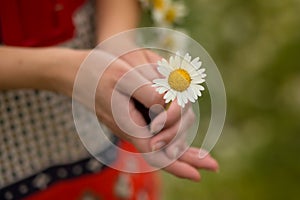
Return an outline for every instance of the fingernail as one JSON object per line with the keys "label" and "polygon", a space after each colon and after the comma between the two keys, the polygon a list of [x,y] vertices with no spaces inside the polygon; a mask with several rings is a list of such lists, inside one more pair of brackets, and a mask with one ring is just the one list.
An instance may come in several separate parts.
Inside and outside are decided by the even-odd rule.
{"label": "fingernail", "polygon": [[211,171],[218,173],[220,172],[219,165],[217,161],[214,159],[212,157],[210,161],[207,161],[210,163],[210,167],[209,167]]}
{"label": "fingernail", "polygon": [[155,123],[150,125],[150,130],[151,134],[155,135],[156,134],[160,131],[161,131],[164,125],[164,123]]}
{"label": "fingernail", "polygon": [[215,173],[220,173],[220,168],[218,163],[217,162],[216,160],[217,166],[217,167],[215,171],[217,172]]}
{"label": "fingernail", "polygon": [[173,159],[177,159],[177,157],[179,153],[179,148],[177,147],[175,147],[173,151]]}
{"label": "fingernail", "polygon": [[166,143],[164,141],[160,141],[156,143],[152,146],[152,151],[155,151],[160,149],[164,146],[165,146]]}
{"label": "fingernail", "polygon": [[198,158],[201,159],[205,158],[209,153],[205,150],[204,149],[200,149],[199,153]]}

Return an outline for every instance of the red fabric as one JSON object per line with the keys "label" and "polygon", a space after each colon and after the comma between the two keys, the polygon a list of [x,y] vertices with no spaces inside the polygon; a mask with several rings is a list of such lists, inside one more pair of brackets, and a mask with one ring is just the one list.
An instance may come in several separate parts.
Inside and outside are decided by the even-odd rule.
{"label": "red fabric", "polygon": [[[0,0],[0,42],[6,45],[39,47],[37,46],[51,46],[57,44],[73,37],[74,31],[74,26],[72,20],[72,16],[78,7],[83,4],[85,0]],[[66,200],[78,200],[83,198],[83,196],[89,194],[100,199],[117,200],[121,199],[115,194],[114,190],[116,182],[120,174],[124,173],[108,167],[97,174],[91,174],[68,180],[57,183],[42,191],[30,196],[25,200]],[[157,173],[153,173],[126,174],[130,176],[130,180],[133,187],[132,194],[128,200],[135,200],[140,191],[146,191],[149,200],[154,200],[158,199],[160,192],[160,183]],[[115,164],[118,166],[122,166],[126,164],[128,160],[121,152]],[[125,150],[137,152],[131,144],[122,142],[121,147]],[[142,157],[138,157],[138,165],[144,169],[149,167]]]}
{"label": "red fabric", "polygon": [[85,0],[0,0],[0,41],[6,45],[21,46],[49,46],[57,44],[73,37],[74,31],[74,27],[72,17],[76,9],[83,4]]}
{"label": "red fabric", "polygon": [[[115,185],[120,174],[123,173],[111,168],[107,168],[97,174],[86,175],[81,177],[70,180],[65,181],[55,184],[43,191],[35,194],[25,199],[26,200],[67,200],[79,200],[87,197],[87,195],[93,199],[114,200],[123,200],[126,198],[120,198],[115,192]],[[160,189],[160,183],[159,178],[157,172],[153,172],[149,173],[140,173],[130,174],[126,173],[130,176],[130,181],[133,187],[132,195],[125,200],[136,200],[140,193],[140,191],[146,191],[148,200],[155,200],[159,199]],[[120,146],[122,149],[137,152],[131,144],[123,142]],[[139,159],[138,162],[141,167],[147,165],[143,159]],[[118,163],[126,164],[118,159]],[[125,157],[119,156],[123,158]]]}

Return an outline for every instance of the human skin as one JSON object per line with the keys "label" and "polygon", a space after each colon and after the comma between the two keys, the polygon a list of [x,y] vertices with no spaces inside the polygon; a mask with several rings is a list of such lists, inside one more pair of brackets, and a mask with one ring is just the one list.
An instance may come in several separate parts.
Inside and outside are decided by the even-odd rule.
{"label": "human skin", "polygon": [[[89,54],[92,50],[79,50],[57,47],[31,48],[20,47],[0,46],[0,90],[25,89],[34,89],[51,91],[63,94],[72,98],[73,87],[76,75],[82,62]],[[187,111],[185,117],[181,118],[180,108],[174,103],[166,112],[167,120],[162,130],[155,136],[151,138],[143,139],[132,137],[120,129],[117,125],[112,114],[110,99],[118,80],[125,74],[133,68],[139,65],[147,63],[155,63],[160,57],[152,52],[140,50],[125,55],[111,64],[105,72],[97,88],[96,99],[96,110],[98,118],[112,130],[117,136],[130,142],[136,146],[140,152],[148,152],[152,151],[156,144],[162,141],[168,144],[176,135],[179,129],[178,124],[184,121],[190,121],[193,117],[193,113]],[[99,0],[96,4],[97,18],[96,23],[98,43],[117,33],[136,27],[139,19],[139,6],[136,1],[128,0],[122,4],[116,0],[105,1]],[[176,161],[164,168],[164,170],[179,177],[185,178],[197,181],[200,180],[200,174],[197,169],[206,169],[214,171],[218,170],[218,163],[209,155],[202,159],[198,158],[199,149],[193,148],[189,148]],[[133,97],[149,108],[151,105],[158,104],[165,106],[162,98],[149,83],[134,92]],[[130,115],[134,122],[140,125],[145,125],[145,121],[141,113],[135,108],[133,104],[130,104]],[[162,151],[157,154],[157,158],[167,158],[172,157],[172,147],[167,151]],[[106,58],[106,54],[105,50],[99,50],[99,61]],[[160,161],[152,158],[149,162],[153,165]],[[155,119],[153,122],[155,126]]]}

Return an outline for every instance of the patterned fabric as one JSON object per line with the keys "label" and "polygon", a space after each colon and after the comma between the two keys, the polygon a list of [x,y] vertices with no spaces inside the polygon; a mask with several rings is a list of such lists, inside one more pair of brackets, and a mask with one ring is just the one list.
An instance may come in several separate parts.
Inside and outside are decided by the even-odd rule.
{"label": "patterned fabric", "polygon": [[[78,161],[71,164],[61,165],[56,165],[43,170],[36,174],[26,178],[21,181],[3,188],[1,189],[0,194],[0,199],[20,199],[25,197],[31,194],[36,193],[50,187],[54,184],[61,181],[65,181],[69,179],[73,179],[81,176],[84,174],[88,174],[97,172],[98,173],[106,167],[100,163],[100,162],[92,158],[82,160]],[[108,147],[107,151],[111,150]]]}
{"label": "patterned fabric", "polygon": [[[72,111],[71,99],[65,96],[46,91],[26,90],[0,92],[0,184],[0,188],[7,186],[28,177],[53,165],[66,164],[74,162],[89,157],[89,154],[83,146],[76,132],[73,120]],[[88,2],[75,14],[74,19],[76,30],[76,37],[60,45],[73,48],[92,48],[94,45],[94,31],[91,20],[93,17],[93,7],[91,2]],[[85,117],[84,111],[81,118],[89,124],[89,119]],[[101,146],[108,146],[104,144],[98,144]]]}
{"label": "patterned fabric", "polygon": [[[15,199],[36,200],[66,200],[123,200],[155,200],[159,199],[161,185],[157,173],[142,173],[132,174],[116,170],[102,165],[97,161],[93,159],[85,159],[85,160],[67,165],[51,167],[34,176],[30,177],[19,183],[0,190],[0,199],[9,200]],[[133,157],[130,155],[126,154],[118,158],[114,164],[121,168],[129,170],[133,167],[137,170],[142,167],[148,167],[147,163],[140,157]],[[127,151],[136,152],[135,148],[130,143],[120,142],[118,145],[123,149]],[[103,154],[111,154],[111,150],[109,149],[103,152]],[[26,193],[35,192],[31,195],[26,198]],[[58,182],[54,183],[55,180],[64,180]],[[116,154],[121,155],[121,152]]]}
{"label": "patterned fabric", "polygon": [[[160,183],[156,173],[128,174],[105,166],[90,156],[82,144],[76,132],[72,115],[71,99],[65,96],[46,91],[27,90],[0,92],[0,199],[9,200],[17,199],[36,200],[68,199],[73,200],[99,200],[103,199],[114,200],[155,200],[159,198]],[[92,48],[95,43],[93,21],[93,1],[88,1],[74,16],[74,22],[76,29],[76,37],[60,45],[72,48]],[[103,143],[99,142],[99,157],[107,163],[114,163],[125,169],[133,167],[138,170],[139,167],[149,167],[143,159],[138,159],[121,155],[116,148],[103,140]],[[93,126],[85,108],[81,105],[78,109],[81,113],[78,120],[88,125],[87,131]],[[137,152],[131,144],[120,142],[110,134],[110,139],[113,143],[117,143],[123,149],[128,151]]]}

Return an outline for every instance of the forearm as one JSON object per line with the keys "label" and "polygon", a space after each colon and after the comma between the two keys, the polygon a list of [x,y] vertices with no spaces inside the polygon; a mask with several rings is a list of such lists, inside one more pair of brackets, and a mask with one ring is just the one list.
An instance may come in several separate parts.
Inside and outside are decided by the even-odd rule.
{"label": "forearm", "polygon": [[138,0],[96,0],[96,31],[98,43],[106,39],[112,35],[129,29],[136,28],[138,25],[140,17],[140,6]]}
{"label": "forearm", "polygon": [[[75,75],[77,71],[72,68],[78,67],[74,57],[74,51],[69,49],[59,48],[30,48],[14,47],[0,46],[0,56],[1,60],[0,65],[0,90],[21,89],[27,88],[57,91],[67,93],[68,90],[72,90],[64,83],[64,79],[68,79],[71,80]],[[64,84],[61,89],[57,87],[59,83]],[[68,71],[68,67],[70,67],[69,74]]]}

